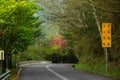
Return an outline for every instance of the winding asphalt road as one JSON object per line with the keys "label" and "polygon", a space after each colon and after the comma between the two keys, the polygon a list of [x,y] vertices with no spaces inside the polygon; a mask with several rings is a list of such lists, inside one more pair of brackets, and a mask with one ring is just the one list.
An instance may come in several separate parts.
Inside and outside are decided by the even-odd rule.
{"label": "winding asphalt road", "polygon": [[71,66],[70,68],[71,64],[47,64],[35,63],[37,64],[28,65],[30,66],[23,67],[20,73],[20,80],[111,80],[111,79],[101,76],[94,74],[89,73],[82,71],[73,69]]}

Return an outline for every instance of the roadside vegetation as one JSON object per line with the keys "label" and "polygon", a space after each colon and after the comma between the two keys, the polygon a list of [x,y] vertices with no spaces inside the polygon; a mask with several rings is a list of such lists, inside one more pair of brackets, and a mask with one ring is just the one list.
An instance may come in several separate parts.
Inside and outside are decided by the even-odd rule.
{"label": "roadside vegetation", "polygon": [[11,70],[11,74],[9,78],[9,80],[19,80],[19,75],[18,74],[19,68],[15,68]]}
{"label": "roadside vegetation", "polygon": [[[88,65],[84,64],[75,64],[74,67],[75,68],[79,70],[81,70],[94,73],[106,76],[106,71],[105,73],[106,69],[105,71],[106,67],[105,69],[105,64],[96,64],[96,67],[92,67]],[[112,64],[108,64],[109,67],[108,68],[108,74],[110,78],[113,78],[113,80],[119,80],[119,78],[120,70],[118,69],[112,69],[114,68],[109,66],[110,65]]]}
{"label": "roadside vegetation", "polygon": [[[39,0],[39,3],[42,4],[44,12],[45,13],[50,15],[43,15],[45,21],[47,21],[47,25],[49,25],[58,26],[60,30],[59,33],[61,35],[67,40],[67,48],[71,49],[70,50],[70,52],[74,53],[74,54],[78,60],[78,64],[74,66],[76,67],[75,68],[85,69],[86,70],[105,75],[105,55],[104,50],[101,45],[101,26],[103,22],[110,22],[112,25],[112,47],[110,48],[108,48],[108,75],[106,76],[113,77],[119,79],[120,79],[120,63],[120,44],[120,34],[120,12],[119,7],[120,1],[118,0],[106,0],[101,2],[101,0],[69,0],[61,1],[57,0],[47,1]],[[50,3],[48,4],[45,3]]]}
{"label": "roadside vegetation", "polygon": [[[75,68],[100,74],[105,75],[105,55],[104,50],[101,45],[101,24],[104,22],[110,22],[112,25],[112,47],[108,49],[108,76],[116,79],[120,79],[120,45],[120,8],[119,10],[120,4],[119,6],[120,2],[119,0],[105,0],[101,2],[101,0],[36,0],[0,0],[0,50],[4,50],[5,54],[5,59],[2,64],[3,69],[2,72],[5,72],[6,68],[11,69],[17,66],[19,62],[26,61],[33,61],[31,60],[38,61],[47,60],[51,61],[55,63],[76,63]],[[13,69],[13,75],[15,71],[15,75],[17,69],[16,68],[14,71]]]}

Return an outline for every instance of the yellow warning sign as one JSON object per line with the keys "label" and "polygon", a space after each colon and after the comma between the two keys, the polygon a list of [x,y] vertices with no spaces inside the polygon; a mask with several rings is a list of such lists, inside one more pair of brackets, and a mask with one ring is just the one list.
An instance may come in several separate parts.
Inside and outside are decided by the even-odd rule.
{"label": "yellow warning sign", "polygon": [[102,23],[102,47],[105,47],[103,48],[107,47],[111,47],[111,23]]}

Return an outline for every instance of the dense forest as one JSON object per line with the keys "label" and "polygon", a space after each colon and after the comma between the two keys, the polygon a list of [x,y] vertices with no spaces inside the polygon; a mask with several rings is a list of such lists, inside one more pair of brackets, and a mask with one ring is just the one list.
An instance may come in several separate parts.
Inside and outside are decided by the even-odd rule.
{"label": "dense forest", "polygon": [[12,68],[12,60],[14,63],[15,59],[15,55],[17,54],[17,61],[36,60],[49,60],[56,63],[61,62],[78,63],[73,67],[88,70],[96,73],[105,74],[105,54],[104,49],[101,44],[102,43],[101,38],[102,34],[101,31],[102,27],[102,23],[107,22],[111,23],[112,25],[112,47],[108,48],[108,76],[112,77],[119,78],[120,72],[120,17],[120,0],[103,0],[105,1],[97,0],[39,0],[35,1],[31,0],[1,0],[0,3],[0,49],[4,50],[5,52],[5,59],[3,62],[3,66],[6,67]]}
{"label": "dense forest", "polygon": [[101,42],[101,38],[102,34],[101,31],[102,27],[102,23],[103,23],[107,22],[112,23],[112,47],[108,48],[108,75],[113,76],[111,75],[116,75],[114,76],[119,77],[120,71],[119,72],[120,66],[119,64],[120,60],[120,46],[118,45],[120,41],[120,25],[119,27],[120,21],[120,8],[119,10],[120,4],[119,6],[120,2],[119,0],[105,0],[101,2],[101,0],[50,0],[52,1],[47,0],[43,1],[44,0],[39,0],[39,2],[43,8],[43,13],[47,13],[42,15],[43,18],[44,16],[44,20],[42,20],[47,22],[47,24],[51,24],[54,26],[58,26],[60,30],[59,33],[61,35],[67,40],[67,50],[68,50],[76,56],[78,60],[79,65],[75,65],[76,68],[79,68],[79,66],[88,67],[89,65],[89,69],[88,70],[98,73],[104,73],[105,71],[105,55],[104,48],[102,48]]}

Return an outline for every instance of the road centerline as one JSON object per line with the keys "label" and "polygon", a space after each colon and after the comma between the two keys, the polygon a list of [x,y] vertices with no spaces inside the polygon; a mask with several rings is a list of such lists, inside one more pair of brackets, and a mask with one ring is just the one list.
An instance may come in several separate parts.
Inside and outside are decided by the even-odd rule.
{"label": "road centerline", "polygon": [[52,73],[56,76],[63,80],[70,80],[65,77],[59,74],[51,69],[50,68],[51,65],[47,65],[46,68]]}

